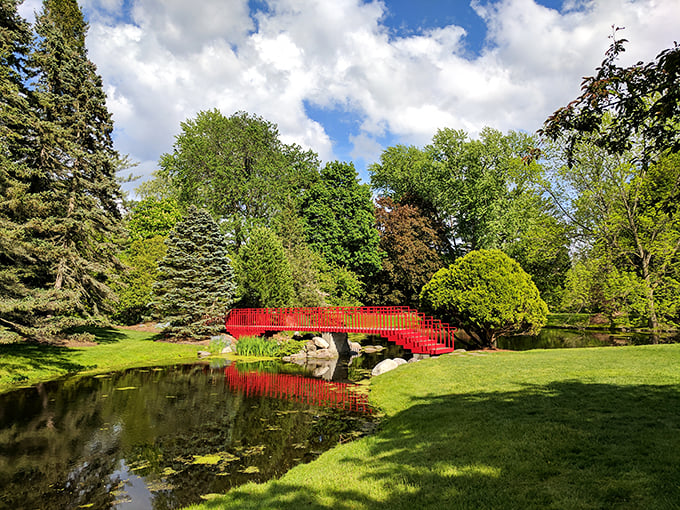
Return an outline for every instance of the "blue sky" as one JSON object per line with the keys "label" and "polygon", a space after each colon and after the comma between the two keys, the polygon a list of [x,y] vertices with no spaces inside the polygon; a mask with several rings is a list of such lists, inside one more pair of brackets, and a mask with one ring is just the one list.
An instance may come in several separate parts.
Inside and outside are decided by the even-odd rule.
{"label": "blue sky", "polygon": [[[679,0],[388,0],[384,1],[338,0],[79,0],[90,26],[87,41],[90,56],[102,75],[115,125],[115,147],[140,165],[134,170],[143,180],[149,178],[162,154],[170,151],[181,123],[201,110],[217,108],[227,116],[240,109],[263,117],[277,124],[283,141],[315,150],[324,162],[336,159],[354,162],[364,181],[369,177],[366,170],[390,144],[426,145],[439,128],[463,129],[474,138],[486,125],[501,130],[536,131],[549,114],[578,95],[581,78],[594,72],[608,46],[612,25],[625,26],[624,36],[630,41],[625,57],[630,62],[649,61],[678,38]],[[26,0],[20,10],[28,19],[40,6],[41,0]]]}

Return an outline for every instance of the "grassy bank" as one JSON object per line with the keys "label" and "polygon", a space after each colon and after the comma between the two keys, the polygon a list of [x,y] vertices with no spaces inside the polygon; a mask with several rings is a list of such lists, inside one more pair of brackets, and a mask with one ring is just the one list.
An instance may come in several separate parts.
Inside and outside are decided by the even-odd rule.
{"label": "grassy bank", "polygon": [[73,373],[90,373],[177,362],[196,360],[197,346],[165,343],[152,341],[154,334],[113,329],[100,329],[95,331],[97,346],[66,347],[30,344],[24,343],[0,344],[0,392],[2,392]]}
{"label": "grassy bank", "polygon": [[313,463],[296,467],[279,480],[260,485],[246,485],[210,499],[193,509],[241,508],[314,509],[528,509],[563,508],[679,509],[680,501],[680,345],[651,346],[449,355],[404,366],[372,380],[371,399],[387,413],[384,425],[378,434],[330,450]]}

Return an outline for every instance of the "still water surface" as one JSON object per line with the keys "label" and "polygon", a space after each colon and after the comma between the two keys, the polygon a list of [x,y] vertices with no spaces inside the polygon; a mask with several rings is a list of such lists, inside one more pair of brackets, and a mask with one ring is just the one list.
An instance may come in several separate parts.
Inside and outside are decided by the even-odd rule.
{"label": "still water surface", "polygon": [[36,387],[0,395],[0,509],[69,509],[74,508],[171,509],[197,502],[208,493],[220,493],[243,483],[276,478],[298,463],[308,461],[343,440],[349,439],[365,426],[371,411],[362,395],[357,396],[350,385],[307,377],[298,367],[273,363],[250,366],[197,364],[129,371],[94,377],[68,379],[41,384]]}
{"label": "still water surface", "polygon": [[647,333],[635,333],[613,332],[598,330],[586,330],[551,328],[543,328],[537,336],[527,336],[523,335],[500,338],[497,345],[501,349],[516,350],[572,348],[641,345],[665,343],[676,343],[680,342],[679,334],[668,334],[654,335]]}

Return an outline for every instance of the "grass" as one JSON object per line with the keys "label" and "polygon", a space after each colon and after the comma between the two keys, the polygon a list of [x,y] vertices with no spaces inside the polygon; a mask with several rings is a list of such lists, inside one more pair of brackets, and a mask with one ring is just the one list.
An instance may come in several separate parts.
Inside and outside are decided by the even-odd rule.
{"label": "grass", "polygon": [[371,380],[371,400],[386,413],[382,428],[377,434],[333,449],[312,463],[296,467],[277,481],[242,486],[191,508],[204,510],[223,508],[332,509],[546,509],[680,509],[680,344],[632,347],[456,354],[406,365]]}
{"label": "grass", "polygon": [[31,385],[43,381],[74,373],[95,373],[121,369],[195,360],[198,347],[190,345],[153,342],[154,334],[103,328],[89,331],[95,334],[96,346],[66,347],[32,344],[22,342],[7,344],[0,344],[0,392]]}

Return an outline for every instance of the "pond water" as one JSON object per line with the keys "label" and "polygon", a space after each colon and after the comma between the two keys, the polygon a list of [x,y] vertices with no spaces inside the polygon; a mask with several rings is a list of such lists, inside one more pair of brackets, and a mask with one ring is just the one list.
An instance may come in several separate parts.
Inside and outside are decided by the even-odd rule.
{"label": "pond water", "polygon": [[629,332],[631,333],[553,328],[544,328],[538,335],[534,336],[523,335],[500,338],[498,344],[499,349],[517,350],[574,348],[656,344],[661,343],[680,343],[680,334],[668,334],[654,335],[647,333]]}
{"label": "pond water", "polygon": [[[202,495],[223,492],[239,484],[278,477],[298,463],[307,462],[339,442],[350,439],[370,426],[372,409],[366,405],[366,397],[349,384],[310,377],[302,368],[274,363],[238,365],[221,360],[217,363],[130,370],[125,372],[55,381],[0,396],[0,508],[172,509],[200,501]],[[336,370],[340,376],[346,376],[347,367]]]}

